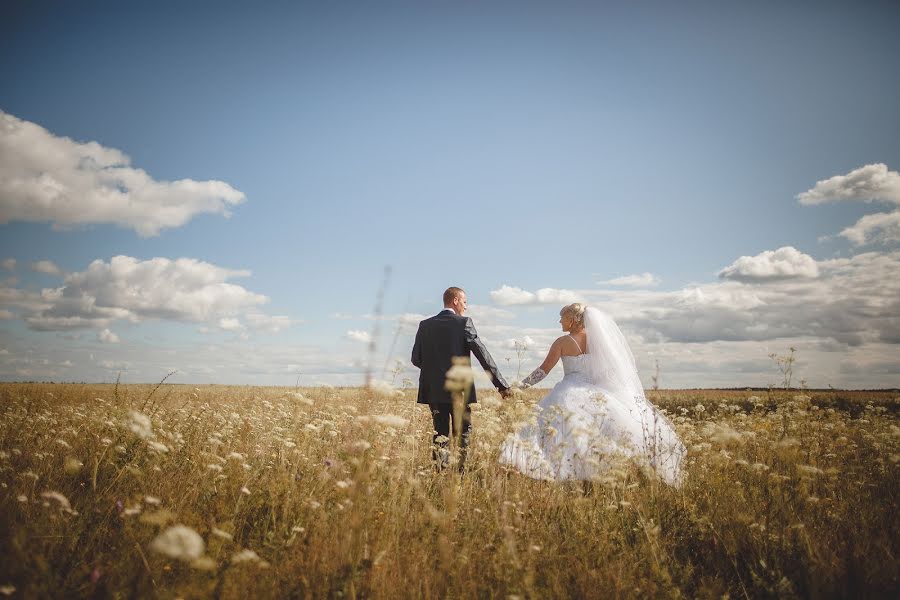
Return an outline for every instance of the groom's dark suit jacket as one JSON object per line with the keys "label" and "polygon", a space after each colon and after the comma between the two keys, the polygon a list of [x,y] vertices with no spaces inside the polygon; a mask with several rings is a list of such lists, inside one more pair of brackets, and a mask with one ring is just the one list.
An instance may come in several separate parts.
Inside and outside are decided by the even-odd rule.
{"label": "groom's dark suit jacket", "polygon": [[[420,322],[416,336],[411,359],[413,364],[420,369],[420,376],[417,402],[425,404],[452,404],[452,394],[445,389],[446,373],[451,368],[454,357],[464,357],[470,361],[470,352],[474,354],[484,370],[488,372],[495,387],[505,390],[509,387],[489,353],[480,340],[471,318],[458,315],[452,310],[446,309],[437,315]],[[476,393],[473,384],[468,391],[466,403],[476,402]]]}

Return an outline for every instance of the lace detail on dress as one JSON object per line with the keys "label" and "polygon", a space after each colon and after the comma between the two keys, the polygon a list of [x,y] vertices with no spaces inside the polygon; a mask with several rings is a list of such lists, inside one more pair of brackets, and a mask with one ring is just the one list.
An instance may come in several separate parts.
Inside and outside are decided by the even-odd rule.
{"label": "lace detail on dress", "polygon": [[522,381],[522,387],[525,388],[530,387],[538,383],[546,377],[547,373],[543,371],[539,366]]}

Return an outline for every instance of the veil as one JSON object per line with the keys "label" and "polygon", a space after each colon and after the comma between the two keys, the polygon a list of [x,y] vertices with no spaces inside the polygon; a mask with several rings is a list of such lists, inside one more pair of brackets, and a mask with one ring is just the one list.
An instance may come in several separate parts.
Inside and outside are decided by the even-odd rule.
{"label": "veil", "polygon": [[681,480],[681,463],[687,452],[668,419],[646,398],[637,370],[634,357],[625,337],[611,316],[593,307],[585,309],[584,321],[588,350],[588,373],[591,383],[602,388],[625,405],[633,420],[629,423],[622,424],[628,436],[649,460],[650,464],[666,482],[672,485],[679,485]]}
{"label": "veil", "polygon": [[630,399],[644,399],[643,387],[639,378],[633,354],[623,334],[613,319],[607,314],[593,307],[587,307],[584,316],[585,330],[590,357],[588,368],[591,382],[607,390],[613,394]]}

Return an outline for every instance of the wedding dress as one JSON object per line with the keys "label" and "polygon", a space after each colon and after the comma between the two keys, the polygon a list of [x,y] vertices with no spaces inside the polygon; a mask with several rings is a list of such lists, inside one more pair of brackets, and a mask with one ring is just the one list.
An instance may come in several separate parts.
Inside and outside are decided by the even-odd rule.
{"label": "wedding dress", "polygon": [[[586,480],[601,477],[622,460],[633,460],[651,467],[668,485],[679,486],[682,479],[682,463],[687,452],[668,419],[645,397],[629,346],[614,321],[605,313],[589,307],[584,314],[589,353],[561,357],[565,377],[537,404],[535,418],[505,439],[501,447],[499,461],[532,478],[550,480]],[[537,369],[525,381],[536,382],[542,378],[543,370]]]}

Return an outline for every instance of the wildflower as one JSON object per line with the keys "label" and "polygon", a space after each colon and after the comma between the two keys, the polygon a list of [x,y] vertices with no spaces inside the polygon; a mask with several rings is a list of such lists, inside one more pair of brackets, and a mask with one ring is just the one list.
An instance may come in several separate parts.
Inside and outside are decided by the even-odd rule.
{"label": "wildflower", "polygon": [[370,382],[369,387],[372,391],[379,395],[387,397],[398,396],[402,396],[403,392],[394,388],[389,382],[378,380],[374,380]]}
{"label": "wildflower", "polygon": [[152,450],[163,453],[169,452],[169,448],[165,444],[155,441],[148,441],[148,447]]}
{"label": "wildflower", "polygon": [[74,475],[78,474],[83,466],[83,463],[79,460],[73,457],[69,457],[65,459],[64,467],[64,471],[69,475]]}
{"label": "wildflower", "polygon": [[803,475],[811,476],[823,474],[822,469],[813,466],[805,465],[797,465],[797,470]]}
{"label": "wildflower", "polygon": [[130,430],[143,439],[150,439],[155,436],[153,434],[151,421],[149,417],[135,410],[131,410],[129,413],[129,421],[127,424]]}
{"label": "wildflower", "polygon": [[212,535],[224,540],[229,541],[233,541],[233,535],[223,530],[213,527],[211,530]]}
{"label": "wildflower", "polygon": [[371,448],[371,444],[369,442],[362,440],[355,442],[352,446],[352,448],[357,451],[362,452]]}
{"label": "wildflower", "polygon": [[706,429],[706,432],[712,441],[722,445],[726,445],[740,443],[743,439],[742,434],[735,430],[725,425],[710,424]]}
{"label": "wildflower", "polygon": [[217,472],[221,472],[223,470],[222,466],[214,463],[207,465],[207,469],[211,471]]}
{"label": "wildflower", "polygon": [[247,487],[242,487],[240,491],[241,491],[242,494],[246,495],[250,495],[251,492],[250,491]]}
{"label": "wildflower", "polygon": [[201,556],[199,559],[193,560],[190,564],[191,567],[200,570],[211,571],[215,570],[218,566],[214,559],[208,556]]}
{"label": "wildflower", "polygon": [[159,505],[162,501],[157,497],[147,495],[146,497],[145,495],[144,501],[148,504],[155,505]]}
{"label": "wildflower", "polygon": [[17,588],[12,585],[4,585],[0,587],[0,594],[6,596],[10,596],[15,592]]}
{"label": "wildflower", "polygon": [[397,428],[405,427],[410,422],[406,418],[390,414],[384,415],[376,415],[372,417],[373,421],[379,424]]}
{"label": "wildflower", "polygon": [[205,546],[203,539],[195,530],[183,525],[175,525],[170,527],[154,539],[150,546],[151,550],[171,558],[186,561],[198,560],[204,554]]}
{"label": "wildflower", "polygon": [[474,383],[474,372],[466,359],[455,360],[453,365],[446,373],[445,389],[452,392],[461,392],[466,390]]}
{"label": "wildflower", "polygon": [[71,449],[71,445],[63,439],[58,439],[54,441],[59,445],[65,448],[70,449]]}
{"label": "wildflower", "polygon": [[251,562],[256,564],[262,568],[269,568],[269,563],[263,560],[253,550],[245,549],[235,554],[231,557],[231,564],[238,564]]}
{"label": "wildflower", "polygon": [[348,481],[342,480],[336,482],[336,486],[340,489],[346,489],[350,487],[352,482]]}
{"label": "wildflower", "polygon": [[241,454],[237,452],[231,452],[228,456],[227,458],[236,460],[240,461],[244,461],[244,456]]}
{"label": "wildflower", "polygon": [[297,533],[301,533],[305,532],[305,527],[295,526],[293,527],[292,528],[292,532]]}
{"label": "wildflower", "polygon": [[41,497],[45,498],[49,500],[55,500],[59,505],[61,510],[69,512],[73,512],[69,501],[64,495],[58,492],[54,491],[49,491],[41,493]]}

